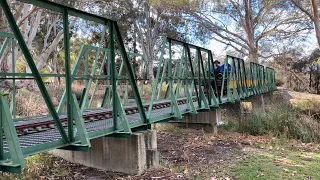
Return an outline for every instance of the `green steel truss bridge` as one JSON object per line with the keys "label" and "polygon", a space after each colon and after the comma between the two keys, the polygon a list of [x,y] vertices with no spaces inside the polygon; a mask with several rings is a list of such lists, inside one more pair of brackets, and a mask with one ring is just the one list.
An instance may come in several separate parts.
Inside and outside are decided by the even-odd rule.
{"label": "green steel truss bridge", "polygon": [[[173,120],[183,120],[183,116],[196,115],[200,111],[209,111],[213,108],[219,108],[220,104],[233,103],[254,96],[276,90],[275,81],[275,70],[252,62],[247,63],[242,59],[235,57],[227,56],[224,61],[224,67],[231,66],[219,74],[213,73],[209,70],[214,67],[212,54],[210,50],[169,38],[165,38],[159,59],[155,67],[157,67],[155,79],[151,85],[144,85],[143,78],[136,77],[132,65],[132,57],[141,58],[140,69],[145,69],[146,60],[142,54],[126,52],[117,22],[45,0],[19,0],[22,2],[31,4],[52,11],[60,13],[63,18],[65,72],[60,74],[45,74],[38,71],[33,57],[20,31],[6,0],[0,0],[1,5],[13,33],[0,32],[1,45],[0,56],[9,45],[14,50],[15,46],[19,46],[30,69],[30,73],[15,72],[14,51],[12,51],[12,72],[0,72],[0,79],[6,79],[13,83],[12,93],[8,96],[1,96],[0,106],[1,114],[0,124],[2,128],[0,142],[0,170],[4,172],[14,172],[19,173],[25,165],[24,157],[58,148],[73,151],[87,151],[90,146],[90,139],[106,136],[112,136],[129,137],[132,131],[150,129],[152,123]],[[16,112],[16,95],[15,82],[20,79],[31,80],[36,83],[44,100],[48,111],[47,115],[17,117]],[[97,45],[82,45],[72,66],[70,61],[70,42],[69,25],[71,16],[95,22],[103,27],[101,42]],[[54,103],[42,78],[60,77],[65,79],[65,88],[58,107]],[[100,83],[105,83],[103,96],[99,105],[93,105],[95,94]],[[80,81],[85,83],[80,99],[73,92],[72,83]],[[92,64],[89,68],[88,57],[90,53],[93,58]],[[106,38],[108,43],[107,48],[103,48],[102,44]],[[107,64],[107,71],[103,70],[103,64]],[[84,68],[84,71],[79,71],[80,67]]]}

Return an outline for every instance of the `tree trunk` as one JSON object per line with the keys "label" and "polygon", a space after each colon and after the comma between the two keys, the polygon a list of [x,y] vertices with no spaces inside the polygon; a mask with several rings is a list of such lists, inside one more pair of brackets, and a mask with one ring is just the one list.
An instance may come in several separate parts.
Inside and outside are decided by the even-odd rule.
{"label": "tree trunk", "polygon": [[252,2],[247,0],[244,0],[243,3],[244,8],[245,12],[244,21],[243,19],[242,25],[246,35],[249,48],[249,61],[253,62],[258,63],[258,49],[255,43],[254,30],[255,32],[252,22],[253,22],[252,17]]}
{"label": "tree trunk", "polygon": [[[133,70],[136,78],[139,78],[139,66],[137,61],[137,57],[135,55],[133,58]],[[134,53],[138,53],[137,46],[137,33],[132,32],[134,33],[134,37],[133,48]]]}
{"label": "tree trunk", "polygon": [[149,61],[147,67],[148,74],[151,82],[155,81],[154,80],[153,67],[153,63],[152,62],[154,61]]}
{"label": "tree trunk", "polygon": [[313,21],[314,23],[316,36],[318,44],[318,48],[320,48],[320,28],[319,15],[318,6],[316,0],[311,0],[312,7],[313,13],[313,19],[314,17]]}
{"label": "tree trunk", "polygon": [[255,49],[250,51],[249,52],[249,61],[252,62],[258,63],[258,53],[257,49]]}
{"label": "tree trunk", "polygon": [[[59,52],[57,47],[55,51],[56,52],[54,52],[52,60],[52,64],[53,68],[51,69],[53,69],[53,73],[56,74],[58,73],[58,68],[57,64],[58,60],[58,56]],[[55,85],[60,85],[60,77],[55,77],[54,80]]]}

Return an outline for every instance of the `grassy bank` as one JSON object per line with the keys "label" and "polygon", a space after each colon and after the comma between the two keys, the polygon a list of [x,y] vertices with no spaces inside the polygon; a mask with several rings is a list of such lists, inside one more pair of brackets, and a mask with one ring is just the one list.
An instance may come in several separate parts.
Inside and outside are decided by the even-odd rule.
{"label": "grassy bank", "polygon": [[[320,143],[320,125],[319,121],[314,114],[317,110],[318,106],[316,106],[317,102],[308,101],[308,104],[304,103],[300,104],[292,104],[288,102],[282,102],[276,101],[266,106],[266,112],[254,112],[247,114],[242,122],[238,119],[233,117],[231,118],[227,118],[227,124],[222,127],[225,129],[248,134],[257,136],[258,135],[271,135],[277,137],[292,139],[296,139],[300,140],[304,142],[313,142]],[[308,113],[312,110],[313,114]]]}
{"label": "grassy bank", "polygon": [[250,157],[243,161],[237,164],[233,169],[233,173],[238,179],[247,180],[257,179],[264,180],[293,179],[320,179],[320,167],[318,166],[320,162],[320,155],[316,153],[312,153],[304,152],[283,150],[283,151],[268,152],[264,152]]}

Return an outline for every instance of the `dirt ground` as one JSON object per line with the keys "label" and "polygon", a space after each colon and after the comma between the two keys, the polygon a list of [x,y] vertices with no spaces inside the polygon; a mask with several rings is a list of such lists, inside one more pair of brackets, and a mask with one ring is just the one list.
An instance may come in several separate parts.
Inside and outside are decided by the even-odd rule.
{"label": "dirt ground", "polygon": [[[217,135],[205,133],[201,130],[185,129],[170,129],[165,131],[162,130],[157,133],[158,145],[158,149],[161,155],[161,167],[147,170],[144,174],[137,176],[130,176],[118,173],[108,172],[71,163],[56,157],[50,157],[54,159],[54,166],[50,171],[44,172],[39,175],[39,179],[50,179],[77,180],[81,179],[96,180],[112,179],[137,180],[158,180],[156,179],[167,180],[194,179],[207,179],[211,180],[220,179],[239,179],[233,171],[234,167],[240,162],[257,154],[264,154],[272,150],[268,147],[279,143],[279,140],[268,136],[249,136],[232,132],[222,131]],[[297,150],[312,152],[320,152],[320,145],[300,143],[296,141],[285,142],[286,147],[293,148]]]}
{"label": "dirt ground", "polygon": [[289,102],[293,103],[301,101],[305,101],[309,100],[318,101],[320,102],[320,95],[313,94],[300,92],[292,91],[281,87],[277,87],[278,91],[274,92],[277,93],[275,94],[281,96],[284,100],[291,101]]}
{"label": "dirt ground", "polygon": [[154,169],[147,170],[143,175],[137,176],[130,176],[118,173],[107,172],[100,170],[83,166],[81,165],[70,163],[62,159],[54,157],[54,167],[52,167],[50,171],[44,172],[40,175],[41,179],[60,179],[69,180],[87,179],[91,180],[114,179],[130,179],[134,180],[147,179],[166,179],[170,180],[181,179],[215,179],[220,177],[234,179],[238,179],[229,171],[236,163],[260,151],[260,148],[255,145],[270,141],[270,138],[266,136],[259,137],[247,136],[235,133],[222,132],[218,135],[208,134],[200,130],[184,129],[176,129],[173,131],[161,131],[157,133],[158,145],[158,149],[161,155],[161,167]]}

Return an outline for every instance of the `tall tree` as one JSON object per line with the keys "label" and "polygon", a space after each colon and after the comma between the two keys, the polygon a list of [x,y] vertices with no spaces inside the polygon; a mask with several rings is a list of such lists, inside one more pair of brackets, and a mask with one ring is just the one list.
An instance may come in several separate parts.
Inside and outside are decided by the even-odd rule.
{"label": "tall tree", "polygon": [[142,0],[126,1],[128,0],[117,0],[113,1],[99,2],[101,11],[100,13],[107,17],[117,20],[120,27],[120,30],[124,38],[127,48],[132,51],[140,49],[144,55],[147,62],[147,72],[150,79],[154,80],[153,67],[154,61],[157,61],[159,52],[162,44],[162,37],[167,36],[171,36],[169,37],[184,39],[184,34],[179,31],[180,28],[184,26],[184,21],[181,17],[181,12],[174,12],[163,5],[165,5],[162,1]]}
{"label": "tall tree", "polygon": [[262,41],[272,38],[286,38],[298,35],[299,32],[309,29],[310,28],[301,23],[306,21],[305,17],[299,12],[295,11],[290,4],[285,0],[227,0],[223,1],[217,0],[199,0],[197,5],[190,8],[189,4],[185,5],[181,10],[190,15],[186,18],[190,21],[198,23],[213,33],[212,39],[231,47],[237,51],[243,53],[248,56],[250,61],[257,62],[259,57],[263,57],[263,54],[259,50]]}
{"label": "tall tree", "polygon": [[305,65],[307,65],[310,72],[309,84],[310,88],[316,89],[315,90],[318,95],[320,92],[320,75],[319,71],[320,67],[319,59],[320,55],[320,21],[318,5],[318,1],[314,0],[299,0],[301,1],[295,0],[291,0],[295,7],[305,14],[310,20],[313,24],[314,31],[316,36],[318,46],[311,54],[307,59],[306,57]]}
{"label": "tall tree", "polygon": [[291,1],[294,5],[296,7],[300,10],[306,15],[308,16],[314,25],[315,34],[317,39],[318,47],[319,49],[320,47],[320,19],[319,15],[318,4],[316,0],[291,0]]}

